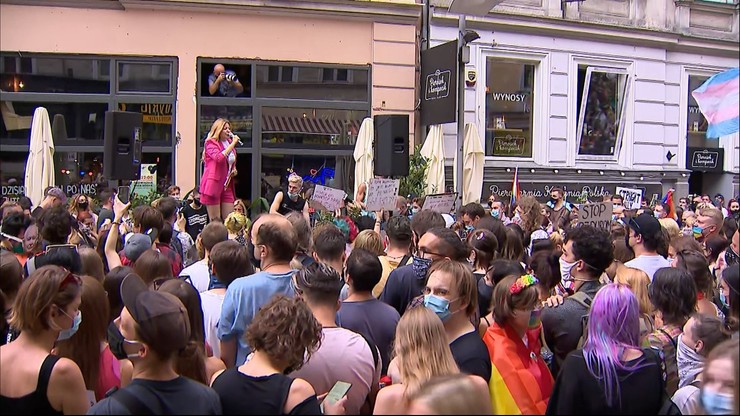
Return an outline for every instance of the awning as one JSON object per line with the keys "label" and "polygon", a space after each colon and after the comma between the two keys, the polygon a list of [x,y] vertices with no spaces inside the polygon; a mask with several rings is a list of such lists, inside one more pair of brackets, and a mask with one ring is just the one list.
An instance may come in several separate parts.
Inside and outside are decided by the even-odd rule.
{"label": "awning", "polygon": [[262,131],[265,133],[295,133],[311,135],[340,135],[344,133],[348,133],[354,136],[358,133],[361,120],[346,120],[324,119],[309,117],[292,117],[282,116],[262,115]]}

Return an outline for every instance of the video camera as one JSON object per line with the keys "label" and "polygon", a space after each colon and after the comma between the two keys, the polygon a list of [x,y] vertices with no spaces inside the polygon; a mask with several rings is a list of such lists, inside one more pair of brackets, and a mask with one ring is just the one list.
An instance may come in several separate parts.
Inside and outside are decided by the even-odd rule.
{"label": "video camera", "polygon": [[225,73],[224,76],[225,79],[231,82],[235,82],[237,81],[237,77],[235,74],[231,73]]}

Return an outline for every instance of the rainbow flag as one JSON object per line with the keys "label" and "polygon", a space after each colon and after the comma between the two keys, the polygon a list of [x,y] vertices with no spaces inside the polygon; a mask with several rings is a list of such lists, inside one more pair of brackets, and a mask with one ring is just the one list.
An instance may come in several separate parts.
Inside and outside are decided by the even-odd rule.
{"label": "rainbow flag", "polygon": [[519,184],[518,173],[518,167],[516,167],[515,170],[515,174],[513,180],[511,196],[510,202],[510,206],[514,206],[517,202],[521,194],[521,189]]}
{"label": "rainbow flag", "polygon": [[492,374],[489,383],[489,389],[492,401],[493,413],[497,415],[503,414],[516,415],[534,414],[545,415],[548,401],[554,385],[553,378],[546,364],[540,355],[541,345],[539,339],[540,328],[527,330],[528,346],[527,348],[514,330],[508,326],[501,327],[494,323],[484,335],[483,340],[488,349],[492,364]]}
{"label": "rainbow flag", "polygon": [[676,216],[676,212],[674,203],[673,198],[674,189],[671,188],[667,193],[663,199],[662,203],[666,210],[665,214],[667,218],[677,219]]}
{"label": "rainbow flag", "polygon": [[709,123],[706,138],[717,138],[738,132],[740,128],[740,68],[733,68],[724,72],[713,75],[703,84],[691,93],[696,101],[700,110]]}

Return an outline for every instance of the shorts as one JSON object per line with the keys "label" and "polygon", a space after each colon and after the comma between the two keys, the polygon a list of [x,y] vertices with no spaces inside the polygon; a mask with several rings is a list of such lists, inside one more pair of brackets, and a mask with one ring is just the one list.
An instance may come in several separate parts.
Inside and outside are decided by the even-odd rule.
{"label": "shorts", "polygon": [[[233,203],[235,200],[234,185],[232,181],[228,188],[224,189],[222,185],[218,184],[206,184],[210,185],[210,189],[218,190],[218,195],[209,194],[201,192],[201,196],[200,199],[202,204],[209,205],[219,205],[223,203]],[[216,179],[209,179],[208,181],[216,182]],[[203,189],[209,189],[209,186],[204,186]]]}

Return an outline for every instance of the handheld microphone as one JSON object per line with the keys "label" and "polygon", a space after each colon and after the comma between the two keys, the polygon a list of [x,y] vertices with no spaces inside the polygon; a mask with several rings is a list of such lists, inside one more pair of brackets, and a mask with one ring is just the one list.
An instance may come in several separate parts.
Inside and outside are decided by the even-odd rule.
{"label": "handheld microphone", "polygon": [[232,133],[229,133],[230,138],[233,140],[235,138],[236,138],[239,145],[243,145],[242,141],[236,136]]}

